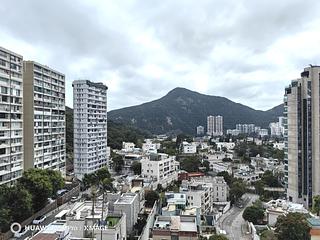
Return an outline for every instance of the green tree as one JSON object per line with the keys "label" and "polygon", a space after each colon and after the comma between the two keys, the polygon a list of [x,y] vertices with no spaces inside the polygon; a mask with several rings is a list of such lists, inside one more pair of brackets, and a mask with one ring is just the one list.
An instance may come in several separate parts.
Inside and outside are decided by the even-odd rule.
{"label": "green tree", "polygon": [[155,201],[159,200],[159,195],[156,191],[150,190],[152,191],[147,191],[145,194],[145,201],[146,199],[145,205],[148,207],[153,207],[153,206],[155,202]]}
{"label": "green tree", "polygon": [[58,190],[62,189],[64,186],[64,180],[60,172],[59,171],[49,170],[50,169],[46,170],[46,175],[47,173],[50,183],[51,181],[52,188],[52,192],[51,196],[56,196]]}
{"label": "green tree", "polygon": [[246,184],[241,180],[235,180],[231,185],[229,193],[231,202],[233,203],[239,200],[246,191]]}
{"label": "green tree", "polygon": [[30,216],[31,216],[33,212],[32,205],[32,196],[27,190],[17,186],[14,186],[9,188],[9,189],[4,197],[6,200],[7,208],[9,209],[11,217],[12,217],[13,221],[20,222],[24,221],[26,219]]}
{"label": "green tree", "polygon": [[117,173],[121,172],[124,165],[124,163],[123,156],[116,154],[112,159],[113,163],[113,167],[114,169]]}
{"label": "green tree", "polygon": [[310,228],[307,222],[306,217],[304,214],[298,213],[289,213],[286,215],[282,215],[278,217],[276,225],[276,230],[275,230],[278,240],[288,240],[288,236],[290,236],[290,240],[309,240],[310,238],[309,234]]}
{"label": "green tree", "polygon": [[141,173],[141,163],[137,161],[135,162],[133,162],[132,166],[131,164],[131,169],[134,173],[136,175],[140,175]]}
{"label": "green tree", "polygon": [[232,177],[227,171],[223,171],[221,172],[220,172],[216,175],[218,176],[222,176],[227,184],[230,186],[230,185],[232,181]]}
{"label": "green tree", "polygon": [[262,177],[261,178],[261,179],[267,186],[272,187],[279,187],[280,184],[279,183],[277,177],[274,176],[272,172],[273,171],[268,170],[266,171],[265,171]]}
{"label": "green tree", "polygon": [[89,174],[85,174],[83,178],[82,182],[86,190],[87,188],[94,186],[99,186],[102,182],[105,179],[109,179],[111,176],[107,168],[108,167],[104,167],[97,170],[98,171]]}
{"label": "green tree", "polygon": [[222,235],[212,235],[214,236],[210,236],[209,240],[228,240],[228,238],[226,236]]}
{"label": "green tree", "polygon": [[10,226],[10,224],[12,221],[12,215],[11,217],[9,209],[7,209],[3,206],[1,206],[0,209],[0,233],[4,233],[8,231]]}
{"label": "green tree", "polygon": [[33,208],[36,212],[42,208],[46,205],[47,201],[48,198],[53,196],[53,185],[50,180],[50,178],[47,173],[46,175],[46,170],[38,169],[29,169],[23,173],[23,175],[18,181],[18,186],[27,190],[32,196]]}
{"label": "green tree", "polygon": [[246,220],[253,223],[254,224],[258,224],[262,219],[263,221],[264,215],[264,211],[263,209],[256,206],[248,206],[244,211],[242,217]]}
{"label": "green tree", "polygon": [[204,160],[202,164],[204,168],[205,167],[207,169],[205,170],[206,172],[210,171],[210,164],[208,160]]}
{"label": "green tree", "polygon": [[256,194],[260,195],[258,196],[263,196],[264,194],[265,183],[261,180],[257,181],[252,184],[254,185]]}
{"label": "green tree", "polygon": [[201,163],[197,156],[189,156],[184,158],[178,161],[180,161],[180,168],[188,172],[194,172],[198,171],[200,166],[201,166]]}
{"label": "green tree", "polygon": [[319,217],[320,207],[320,195],[317,195],[313,197],[312,210],[312,211],[318,215]]}
{"label": "green tree", "polygon": [[260,239],[263,240],[277,240],[277,238],[275,234],[272,230],[263,230],[260,236]]}

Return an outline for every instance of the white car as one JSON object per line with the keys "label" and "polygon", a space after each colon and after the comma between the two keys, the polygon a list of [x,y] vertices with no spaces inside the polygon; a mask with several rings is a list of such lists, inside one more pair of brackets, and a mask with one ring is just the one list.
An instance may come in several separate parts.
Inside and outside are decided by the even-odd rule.
{"label": "white car", "polygon": [[32,223],[37,225],[40,224],[45,221],[46,217],[45,215],[41,216],[38,216],[38,217],[34,219]]}
{"label": "white car", "polygon": [[28,232],[28,228],[27,230],[24,226],[23,228],[21,228],[20,232],[15,232],[14,235],[15,238],[19,238],[26,234]]}

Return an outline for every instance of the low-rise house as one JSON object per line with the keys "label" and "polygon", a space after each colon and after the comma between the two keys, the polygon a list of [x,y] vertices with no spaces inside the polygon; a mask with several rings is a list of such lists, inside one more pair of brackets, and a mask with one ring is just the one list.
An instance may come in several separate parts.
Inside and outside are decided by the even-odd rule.
{"label": "low-rise house", "polygon": [[187,206],[195,207],[194,206],[201,208],[201,215],[209,214],[213,212],[214,202],[227,202],[227,198],[229,193],[229,189],[228,186],[222,177],[201,177],[199,178],[193,178],[189,181],[183,180],[180,188],[180,192],[185,193],[187,197]]}
{"label": "low-rise house", "polygon": [[307,219],[308,223],[308,224],[310,228],[310,240],[319,240],[320,238],[320,219],[318,218],[309,218]]}
{"label": "low-rise house", "polygon": [[126,229],[128,234],[129,234],[133,231],[133,227],[135,223],[136,223],[138,219],[138,215],[140,211],[140,206],[139,195],[134,193],[125,193],[121,195],[121,196],[114,204],[114,212],[117,213],[125,213],[126,215]]}
{"label": "low-rise house", "polygon": [[194,143],[182,142],[182,152],[185,154],[195,154],[197,151],[197,147],[196,143]]}
{"label": "low-rise house", "polygon": [[189,240],[198,240],[198,229],[196,221],[196,216],[158,216],[154,224],[152,231],[152,240],[170,240],[174,239]]}
{"label": "low-rise house", "polygon": [[131,142],[123,142],[122,145],[122,151],[125,152],[133,152],[134,148],[135,148],[135,144]]}
{"label": "low-rise house", "polygon": [[92,238],[93,236],[98,239],[111,240],[126,239],[126,217],[125,213],[115,213],[108,210],[108,203],[104,203],[103,207],[102,202],[98,200],[94,202],[90,201],[76,203],[73,208],[69,212],[66,217],[66,223],[70,230],[70,239],[77,239]]}
{"label": "low-rise house", "polygon": [[308,212],[309,211],[304,208],[303,204],[299,204],[280,199],[276,199],[278,200],[272,200],[268,202],[265,204],[268,223],[270,226],[274,226],[276,224],[277,220],[277,219],[280,215],[284,215],[290,212],[294,212],[303,213],[307,214]]}
{"label": "low-rise house", "polygon": [[178,172],[180,164],[175,160],[175,156],[170,156],[166,154],[161,153],[157,154],[151,154],[142,158],[141,163],[141,168],[142,170],[141,175],[143,178],[151,180],[154,184],[155,189],[159,183],[165,187],[173,181],[177,180],[178,178]]}

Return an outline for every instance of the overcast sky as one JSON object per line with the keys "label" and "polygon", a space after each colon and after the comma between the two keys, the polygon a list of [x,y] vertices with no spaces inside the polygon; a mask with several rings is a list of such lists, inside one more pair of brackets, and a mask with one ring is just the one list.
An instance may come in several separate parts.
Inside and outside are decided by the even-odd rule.
{"label": "overcast sky", "polygon": [[320,17],[319,13],[320,1],[303,0],[271,0],[265,1],[249,0],[209,1],[201,0],[189,0],[94,1],[56,0],[52,1],[36,0],[2,0],[0,6],[0,46],[4,47],[23,55],[25,60],[34,60],[65,73],[67,81],[66,104],[72,107],[72,88],[71,84],[74,79],[86,79],[103,82],[109,87],[109,110],[138,104],[159,98],[175,87],[183,87],[211,95],[223,96],[256,109],[268,109],[281,103],[285,86],[289,84],[291,79],[298,78],[301,71],[309,64],[316,64],[320,62]]}

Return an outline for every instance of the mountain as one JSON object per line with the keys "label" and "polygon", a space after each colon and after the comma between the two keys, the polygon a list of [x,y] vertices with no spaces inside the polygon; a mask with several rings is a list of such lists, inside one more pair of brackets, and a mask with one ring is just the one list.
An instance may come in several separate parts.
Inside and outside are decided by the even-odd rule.
{"label": "mountain", "polygon": [[171,132],[177,133],[181,132],[190,134],[194,134],[196,126],[201,125],[206,127],[206,119],[208,115],[220,115],[224,117],[224,129],[233,129],[237,123],[253,123],[266,129],[271,121],[277,121],[277,117],[282,115],[283,104],[267,111],[256,110],[244,105],[232,101],[224,97],[206,95],[183,88],[175,88],[162,98],[139,105],[110,111],[108,114],[108,118],[115,122],[129,124],[134,127],[148,131],[154,134],[159,134]]}
{"label": "mountain", "polygon": [[[138,146],[142,144],[144,138],[150,137],[150,133],[140,130],[128,125],[120,123],[116,123],[112,121],[108,120],[107,124],[108,130],[108,146],[114,149],[122,149],[122,142],[125,141],[133,142]],[[73,164],[73,109],[66,106],[66,141],[67,163],[67,167],[69,171]]]}

